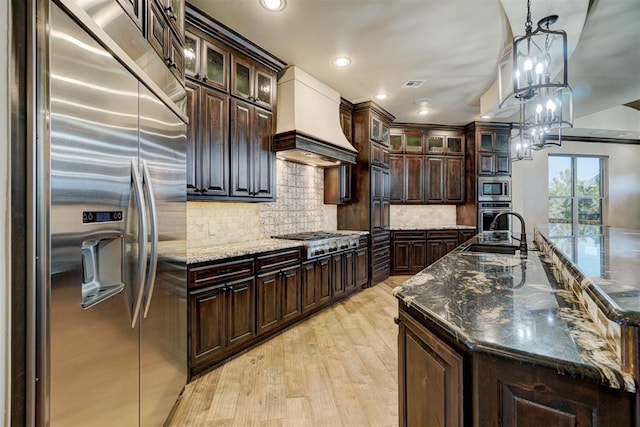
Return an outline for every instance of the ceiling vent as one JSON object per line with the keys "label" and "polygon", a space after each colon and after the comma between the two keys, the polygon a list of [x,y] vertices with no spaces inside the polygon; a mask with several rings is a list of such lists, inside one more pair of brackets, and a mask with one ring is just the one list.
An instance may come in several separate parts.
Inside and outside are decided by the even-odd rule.
{"label": "ceiling vent", "polygon": [[401,87],[406,88],[416,88],[420,87],[424,82],[425,84],[425,80],[409,80]]}

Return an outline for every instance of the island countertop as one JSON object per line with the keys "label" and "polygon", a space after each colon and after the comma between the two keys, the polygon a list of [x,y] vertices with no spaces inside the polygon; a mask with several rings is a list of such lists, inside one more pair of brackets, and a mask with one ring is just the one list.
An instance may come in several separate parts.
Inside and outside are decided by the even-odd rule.
{"label": "island countertop", "polygon": [[571,292],[558,284],[550,270],[550,265],[541,252],[531,250],[527,256],[469,252],[466,247],[483,240],[481,233],[394,289],[394,295],[404,304],[415,309],[472,352],[485,352],[552,369],[562,374],[587,379],[614,388],[635,392],[636,385],[632,375],[621,370],[619,360],[607,343],[597,332],[595,327]]}
{"label": "island countertop", "polygon": [[580,235],[572,234],[571,224],[550,224],[548,225],[536,225],[536,232],[540,234],[565,265],[571,266],[573,275],[577,278],[583,288],[592,295],[608,318],[617,323],[640,326],[640,274],[637,270],[640,266],[640,230],[598,226],[580,226]]}

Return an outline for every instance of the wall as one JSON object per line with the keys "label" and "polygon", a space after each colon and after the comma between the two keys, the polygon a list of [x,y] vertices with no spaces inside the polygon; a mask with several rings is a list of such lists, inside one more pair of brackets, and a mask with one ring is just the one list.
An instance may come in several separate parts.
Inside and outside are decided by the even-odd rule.
{"label": "wall", "polygon": [[390,229],[419,229],[431,227],[446,226],[451,226],[456,225],[456,205],[391,205],[390,216]]}
{"label": "wall", "polygon": [[323,204],[323,169],[277,160],[277,202],[257,203],[212,202],[188,202],[187,211],[187,225],[188,247],[194,247],[248,241],[284,234],[308,231],[327,230],[335,230],[337,226],[336,206]]}
{"label": "wall", "polygon": [[9,177],[10,153],[9,144],[9,107],[8,74],[9,31],[10,27],[8,1],[0,1],[0,121],[0,401],[2,405],[2,413],[0,417],[0,426],[9,424],[9,380],[10,376],[9,367],[8,340],[10,324],[9,308],[10,304],[10,270],[9,249],[10,245],[9,226],[9,192],[10,188]]}
{"label": "wall", "polygon": [[548,175],[548,155],[553,153],[608,156],[607,167],[608,179],[605,183],[608,194],[608,206],[605,213],[605,224],[616,227],[640,229],[640,175],[638,164],[640,157],[640,144],[619,144],[564,141],[562,147],[534,152],[532,161],[520,161],[512,163],[513,210],[523,214],[527,223],[527,232],[531,234],[534,223],[547,223]]}

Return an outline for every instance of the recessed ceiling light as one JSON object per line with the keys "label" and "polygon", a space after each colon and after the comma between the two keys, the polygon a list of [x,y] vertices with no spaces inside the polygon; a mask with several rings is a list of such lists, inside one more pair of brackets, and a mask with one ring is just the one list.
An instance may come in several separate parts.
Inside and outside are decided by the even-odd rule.
{"label": "recessed ceiling light", "polygon": [[425,97],[423,98],[419,98],[414,100],[414,104],[418,105],[423,106],[427,105],[431,100],[430,98]]}
{"label": "recessed ceiling light", "polygon": [[480,117],[483,119],[487,119],[491,118],[491,115],[487,114],[483,115]]}
{"label": "recessed ceiling light", "polygon": [[427,110],[420,110],[416,113],[420,115],[425,115],[429,114],[429,111]]}
{"label": "recessed ceiling light", "polygon": [[350,58],[346,57],[338,57],[333,60],[333,64],[337,67],[343,68],[349,66],[351,62]]}
{"label": "recessed ceiling light", "polygon": [[382,93],[382,92],[374,95],[374,98],[378,100],[383,100],[389,98],[389,95],[386,93]]}
{"label": "recessed ceiling light", "polygon": [[286,4],[285,0],[260,0],[261,5],[266,9],[270,11],[280,11],[284,9]]}

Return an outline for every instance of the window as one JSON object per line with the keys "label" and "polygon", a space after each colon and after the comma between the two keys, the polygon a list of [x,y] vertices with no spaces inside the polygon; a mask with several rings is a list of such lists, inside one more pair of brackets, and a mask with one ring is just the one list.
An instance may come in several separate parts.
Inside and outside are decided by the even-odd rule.
{"label": "window", "polygon": [[548,205],[549,235],[555,245],[590,277],[606,277],[607,270],[603,256],[603,245],[607,243],[604,237],[603,221],[604,197],[605,157],[565,155],[554,155],[550,154],[548,158],[548,183],[549,201]]}
{"label": "window", "polygon": [[590,234],[587,230],[592,226],[599,226],[603,224],[604,194],[603,187],[604,167],[604,157],[590,156],[560,155],[549,155],[548,190],[549,196],[548,211],[549,223],[565,229],[565,235]]}

